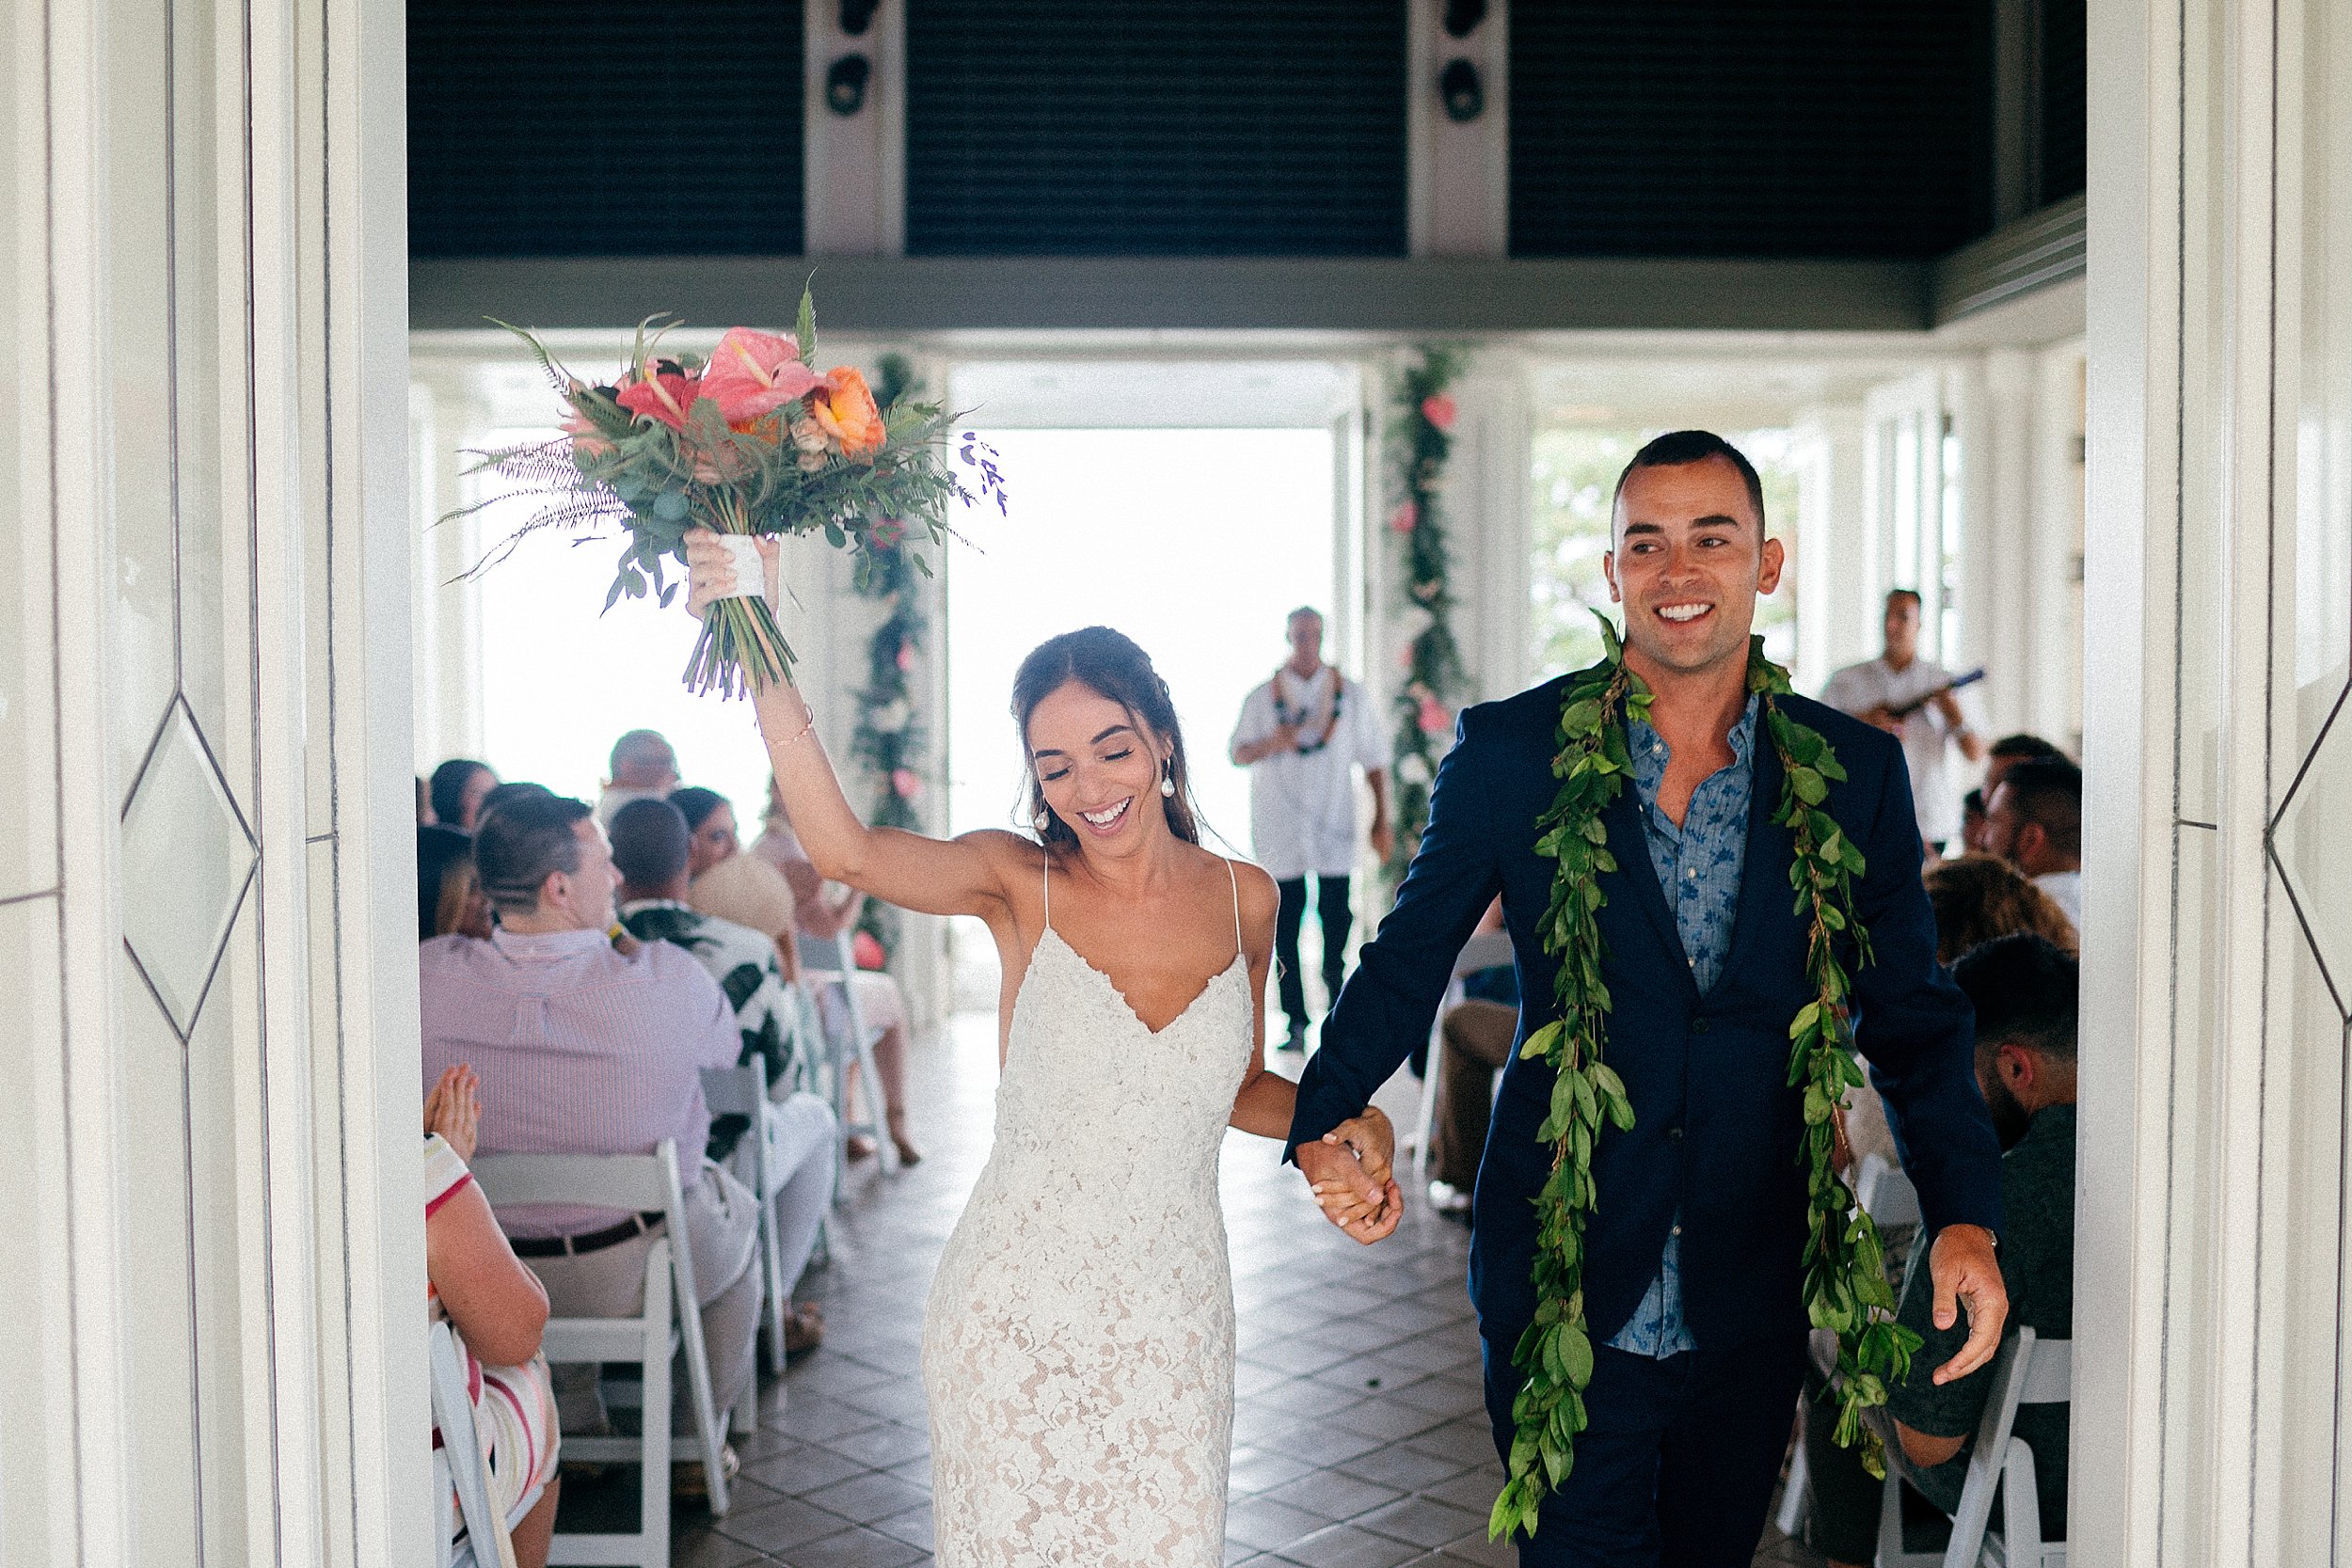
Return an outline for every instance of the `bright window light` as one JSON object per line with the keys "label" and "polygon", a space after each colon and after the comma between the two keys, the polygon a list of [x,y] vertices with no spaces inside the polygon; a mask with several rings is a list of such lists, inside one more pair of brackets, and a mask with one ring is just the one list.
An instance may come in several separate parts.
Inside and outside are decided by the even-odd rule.
{"label": "bright window light", "polygon": [[[624,598],[600,614],[624,542],[549,530],[532,535],[481,578],[485,760],[506,781],[531,781],[594,803],[607,774],[610,750],[621,734],[639,727],[659,730],[675,749],[682,782],[716,789],[731,800],[746,840],[753,836],[766,800],[768,763],[749,703],[691,695],[680,680],[700,627],[685,610],[682,568],[672,605]],[[485,509],[479,536],[493,546],[529,518],[538,502],[518,496]],[[553,433],[501,429],[481,444],[493,448]]]}
{"label": "bright window light", "polygon": [[999,450],[1012,501],[1009,518],[993,509],[962,514],[957,523],[972,545],[950,546],[947,572],[952,830],[1014,826],[1025,776],[1009,709],[1013,673],[1023,657],[1049,636],[1090,625],[1110,625],[1140,643],[1168,683],[1184,734],[1191,774],[1211,846],[1248,855],[1248,777],[1227,760],[1227,744],[1244,698],[1288,655],[1282,633],[1287,611],[1307,603],[1331,613],[1334,499],[1332,435],[1321,428],[1224,430],[1018,430],[985,436]]}

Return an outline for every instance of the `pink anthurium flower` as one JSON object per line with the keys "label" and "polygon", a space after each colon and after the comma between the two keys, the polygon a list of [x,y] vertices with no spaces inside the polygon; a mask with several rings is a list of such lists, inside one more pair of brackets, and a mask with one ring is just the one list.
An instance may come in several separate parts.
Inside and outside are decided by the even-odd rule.
{"label": "pink anthurium flower", "polygon": [[703,372],[702,394],[714,400],[727,424],[739,429],[825,385],[824,379],[800,362],[796,341],[789,336],[768,334],[735,326],[723,335]]}
{"label": "pink anthurium flower", "polygon": [[676,370],[657,370],[651,366],[641,367],[635,377],[616,392],[615,401],[633,415],[653,420],[683,431],[691,408],[702,392],[700,375],[690,375]]}

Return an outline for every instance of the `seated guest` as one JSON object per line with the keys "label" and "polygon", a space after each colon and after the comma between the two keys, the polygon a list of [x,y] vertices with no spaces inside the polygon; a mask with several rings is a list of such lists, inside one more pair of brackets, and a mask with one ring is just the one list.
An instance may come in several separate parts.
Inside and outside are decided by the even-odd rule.
{"label": "seated guest", "polygon": [[643,729],[627,732],[615,743],[609,756],[609,779],[596,805],[597,820],[609,827],[614,813],[633,800],[665,798],[679,785],[675,752],[665,737],[656,731]]}
{"label": "seated guest", "polygon": [[688,871],[690,879],[736,856],[740,848],[737,822],[730,801],[714,790],[690,785],[672,792],[668,799],[682,814],[691,831]]}
{"label": "seated guest", "polygon": [[[771,1097],[762,1126],[772,1180],[782,1181],[773,1197],[784,1278],[796,1281],[809,1259],[834,1187],[834,1117],[823,1100],[804,1090],[793,1037],[794,1004],[786,992],[774,939],[686,903],[688,831],[684,816],[668,801],[644,800],[628,803],[615,814],[612,829],[612,861],[621,877],[619,913],[623,924],[644,942],[671,942],[693,955],[721,986],[735,1011],[741,1042],[740,1062],[761,1064]],[[755,1173],[743,1118],[731,1115],[714,1119],[707,1152],[750,1184]],[[821,1338],[821,1315],[814,1305],[787,1307],[786,1342],[788,1354],[815,1348]],[[747,865],[783,883],[771,867],[746,860]]]}
{"label": "seated guest", "polygon": [[429,785],[434,820],[442,826],[471,832],[476,830],[484,800],[500,783],[495,773],[483,762],[463,758],[445,761],[435,769]]}
{"label": "seated guest", "polygon": [[[1976,1009],[1976,1065],[1979,1081],[2003,1145],[2002,1191],[2005,1223],[1999,1253],[2013,1326],[2031,1326],[2042,1339],[2072,1340],[2078,972],[2074,959],[2039,936],[2003,937],[1968,952],[1953,966],[1954,977]],[[1907,1378],[1890,1385],[1883,1420],[1889,1464],[1947,1514],[1959,1506],[1971,1439],[1981,1419],[1993,1375],[1989,1366],[1939,1387],[1930,1374],[1961,1348],[1968,1328],[1963,1309],[1948,1330],[1933,1326],[1933,1282],[1915,1259],[1897,1319],[1923,1336]],[[1835,1565],[1873,1562],[1882,1489],[1832,1437],[1833,1408],[1808,1401],[1804,1411],[1815,1504],[1814,1543]],[[2044,1538],[2065,1539],[2069,1421],[2064,1405],[2021,1406],[2013,1433],[2032,1449]]]}
{"label": "seated guest", "polygon": [[2040,736],[2026,733],[2016,733],[1998,739],[1988,750],[1982,790],[1985,799],[1989,801],[1992,794],[2012,768],[2025,761],[2055,758],[2063,760],[2065,754],[2058,746]]}
{"label": "seated guest", "polygon": [[481,892],[472,859],[470,835],[443,827],[421,827],[418,832],[419,873],[418,879],[420,941],[454,933],[486,939],[491,931],[488,901]]}
{"label": "seated guest", "polygon": [[[429,1322],[449,1322],[467,1377],[490,1501],[505,1517],[518,1568],[542,1568],[548,1559],[560,1486],[556,1466],[559,1440],[548,1367],[539,1348],[549,1307],[538,1279],[516,1257],[467,1166],[475,1147],[479,1117],[478,1081],[467,1066],[446,1069],[424,1101],[424,1160]],[[477,1550],[476,1562],[494,1568],[490,1554]],[[459,1513],[454,1539],[464,1539],[465,1522]]]}
{"label": "seated guest", "polygon": [[[1506,1065],[1518,1023],[1519,1000],[1515,965],[1507,962],[1464,976],[1464,1001],[1448,1009],[1440,1022],[1443,1043],[1431,1132],[1431,1206],[1443,1213],[1467,1215],[1478,1164],[1484,1152],[1492,1108],[1494,1075]],[[1502,930],[1501,898],[1491,904],[1476,928],[1476,935]]]}
{"label": "seated guest", "polygon": [[479,832],[482,824],[492,814],[510,801],[529,798],[553,799],[552,792],[540,784],[525,782],[497,784],[485,792],[477,809],[474,832]]}
{"label": "seated guest", "polygon": [[[703,1155],[711,1122],[698,1077],[703,1069],[733,1066],[741,1049],[733,1011],[719,985],[682,948],[658,942],[624,956],[609,942],[615,880],[605,837],[585,803],[545,794],[518,794],[493,806],[474,841],[477,870],[501,923],[491,939],[440,936],[420,947],[424,1070],[431,1075],[466,1061],[484,1070],[481,1144],[484,1152],[646,1153],[663,1137],[675,1138],[713,1398],[719,1412],[732,1405],[751,1379],[761,1281],[754,1267],[758,1201],[736,1178]],[[626,1316],[641,1309],[644,1256],[661,1222],[606,1209],[571,1204],[520,1206],[501,1216],[516,1250],[537,1272],[559,1316]],[[567,1424],[596,1420],[594,1368],[559,1368],[556,1384]],[[679,1376],[678,1426],[691,1430],[686,1378]]]}
{"label": "seated guest", "polygon": [[1963,822],[1961,838],[1963,854],[1985,854],[1982,841],[1986,821],[1984,793],[1981,788],[1972,788],[1963,796]]}
{"label": "seated guest", "polygon": [[2018,934],[2039,935],[2071,955],[2077,947],[2077,935],[2071,921],[2057,902],[2008,862],[1987,855],[1970,855],[1929,868],[1922,877],[1937,929],[1939,961],[1950,965],[1963,953],[1997,938]]}
{"label": "seated guest", "polygon": [[1987,850],[2015,865],[2057,903],[2078,930],[2081,919],[2081,771],[2063,757],[2027,759],[2012,766],[1988,796]]}
{"label": "seated guest", "polygon": [[[906,1066],[910,1012],[898,980],[882,972],[853,969],[842,979],[853,991],[867,1029],[874,1034],[872,1049],[885,1112],[885,1123],[900,1162],[910,1166],[922,1157],[906,1133]],[[826,941],[854,929],[866,895],[856,890],[823,880],[793,833],[771,778],[769,810],[752,851],[783,873],[795,897],[801,934]],[[871,1144],[862,1138],[852,1138],[850,1150],[854,1159],[872,1153]],[[837,1001],[829,990],[824,998],[830,1016],[837,1006]]]}

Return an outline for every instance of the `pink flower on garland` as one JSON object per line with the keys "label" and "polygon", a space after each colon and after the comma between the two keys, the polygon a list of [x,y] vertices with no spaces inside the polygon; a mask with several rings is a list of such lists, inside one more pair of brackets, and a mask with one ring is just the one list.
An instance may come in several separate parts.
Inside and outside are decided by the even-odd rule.
{"label": "pink flower on garland", "polygon": [[898,670],[903,673],[911,673],[915,667],[916,656],[914,645],[911,642],[901,642],[895,657],[895,662]]}
{"label": "pink flower on garland", "polygon": [[896,546],[905,536],[907,531],[905,524],[899,520],[884,518],[872,524],[868,531],[871,544],[885,548]]}
{"label": "pink flower on garland", "polygon": [[852,940],[853,959],[859,970],[879,971],[886,968],[887,955],[878,938],[870,931],[859,930]]}
{"label": "pink flower on garland", "polygon": [[1391,531],[1401,535],[1410,534],[1419,524],[1419,513],[1417,503],[1408,498],[1399,504],[1391,514],[1387,523]]}
{"label": "pink flower on garland", "polygon": [[1424,399],[1421,405],[1421,413],[1427,421],[1440,432],[1451,432],[1458,416],[1458,408],[1454,400],[1446,394],[1438,393]]}
{"label": "pink flower on garland", "polygon": [[1434,696],[1424,696],[1421,701],[1418,711],[1418,724],[1423,734],[1432,736],[1442,736],[1450,733],[1453,727],[1453,720],[1442,704]]}
{"label": "pink flower on garland", "polygon": [[922,780],[912,769],[901,768],[892,771],[891,780],[893,791],[902,800],[912,801],[918,797],[922,789]]}

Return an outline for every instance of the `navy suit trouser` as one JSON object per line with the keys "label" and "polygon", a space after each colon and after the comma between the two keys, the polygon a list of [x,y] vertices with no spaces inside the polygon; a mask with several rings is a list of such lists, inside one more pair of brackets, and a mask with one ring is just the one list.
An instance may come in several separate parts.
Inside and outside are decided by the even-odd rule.
{"label": "navy suit trouser", "polygon": [[[1534,1538],[1519,1537],[1520,1568],[1749,1568],[1761,1535],[1790,1435],[1805,1362],[1803,1335],[1763,1336],[1714,1355],[1702,1349],[1659,1360],[1600,1346],[1585,1397],[1589,1424],[1576,1440],[1574,1466],[1561,1488],[1545,1498]],[[1484,1391],[1500,1454],[1507,1458],[1513,1430],[1509,1409],[1521,1381],[1504,1347],[1487,1342]]]}

